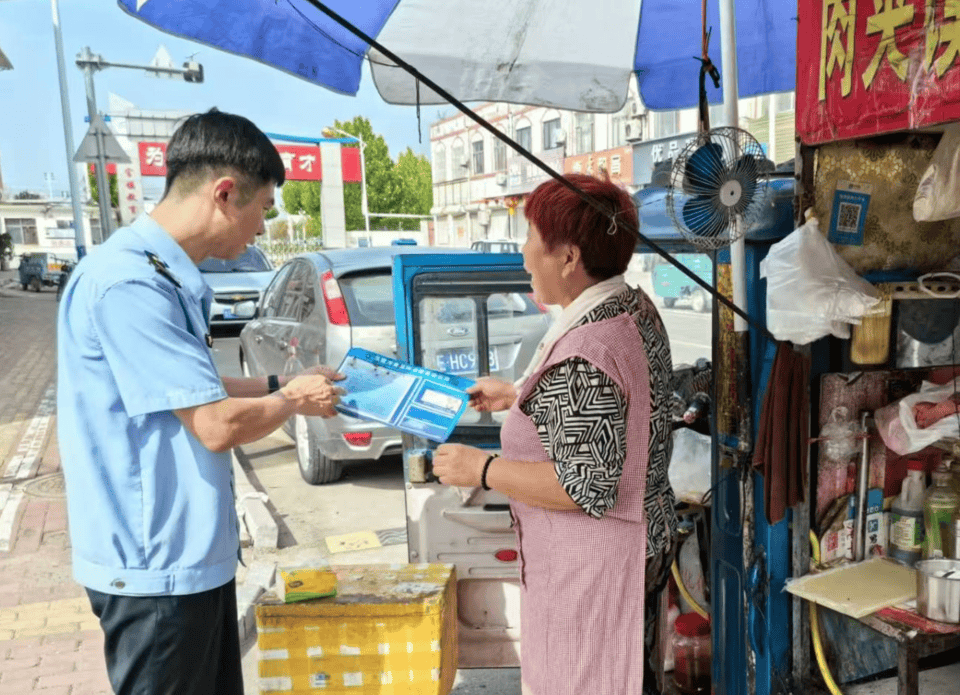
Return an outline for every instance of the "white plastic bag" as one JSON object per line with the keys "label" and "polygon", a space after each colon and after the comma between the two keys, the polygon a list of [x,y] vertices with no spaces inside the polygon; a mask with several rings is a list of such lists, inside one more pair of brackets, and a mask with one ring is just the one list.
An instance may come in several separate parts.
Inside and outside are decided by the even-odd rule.
{"label": "white plastic bag", "polygon": [[673,448],[668,471],[668,477],[677,499],[694,503],[700,503],[702,498],[711,487],[711,438],[686,427],[682,427],[673,431]]}
{"label": "white plastic bag", "polygon": [[914,199],[913,216],[916,221],[936,221],[960,216],[960,124],[953,123],[946,126],[942,137],[934,153],[930,164],[921,179]]}
{"label": "white plastic bag", "polygon": [[810,216],[807,222],[783,239],[772,246],[767,256],[760,264],[760,276],[767,278],[767,326],[778,340],[788,340],[800,346],[830,334],[840,338],[848,338],[850,334],[849,324],[859,324],[863,315],[880,300],[879,293],[871,284],[863,280],[836,252],[820,231],[817,219]]}
{"label": "white plastic bag", "polygon": [[960,434],[960,418],[954,415],[945,417],[926,428],[921,428],[916,424],[913,408],[917,403],[940,403],[946,400],[960,389],[960,376],[942,386],[924,381],[919,391],[875,411],[874,417],[877,428],[885,445],[900,456],[917,452],[944,438],[957,438]]}

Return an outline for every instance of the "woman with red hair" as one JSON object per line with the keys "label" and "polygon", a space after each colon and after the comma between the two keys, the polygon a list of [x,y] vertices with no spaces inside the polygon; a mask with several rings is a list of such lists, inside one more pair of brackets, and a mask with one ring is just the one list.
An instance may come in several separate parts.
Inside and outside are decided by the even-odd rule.
{"label": "woman with red hair", "polygon": [[[628,287],[623,276],[635,250],[639,221],[631,196],[610,181],[574,174],[564,177],[610,212],[604,213],[557,179],[544,183],[532,193],[524,209],[530,224],[522,255],[537,301],[563,307],[521,378],[515,383],[484,377],[471,389],[471,406],[479,411],[509,411],[501,430],[501,455],[459,444],[440,445],[434,455],[434,472],[443,484],[495,489],[509,496],[520,555],[522,667],[523,695],[635,695],[657,691],[643,648],[653,632],[650,619],[645,623],[645,597],[662,589],[674,555],[677,521],[667,470],[671,449],[670,393],[671,357],[666,331],[654,304],[641,289]],[[655,602],[647,613],[655,616]]]}

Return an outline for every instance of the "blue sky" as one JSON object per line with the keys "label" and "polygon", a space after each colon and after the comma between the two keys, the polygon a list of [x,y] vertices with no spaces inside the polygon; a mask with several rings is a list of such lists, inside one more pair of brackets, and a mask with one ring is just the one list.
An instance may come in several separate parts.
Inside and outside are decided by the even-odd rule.
{"label": "blue sky", "polygon": [[[379,96],[367,74],[356,97],[343,96],[255,62],[165,34],[126,14],[112,0],[60,0],[59,4],[74,142],[78,148],[88,126],[83,74],[74,61],[85,45],[108,62],[148,65],[160,44],[165,45],[177,66],[193,55],[204,66],[205,82],[198,85],[179,80],[156,79],[139,70],[109,68],[94,75],[95,88],[99,111],[106,111],[109,92],[115,93],[144,109],[206,110],[213,106],[251,118],[263,131],[315,137],[325,125],[363,115],[370,120],[374,131],[383,136],[394,159],[409,146],[419,153],[428,154],[429,123],[435,120],[442,107],[428,106],[421,108],[421,145],[415,107],[388,106]],[[46,192],[45,172],[54,173],[53,192],[69,189],[51,5],[49,0],[0,0],[0,46],[15,68],[0,73],[0,167],[6,187]]]}

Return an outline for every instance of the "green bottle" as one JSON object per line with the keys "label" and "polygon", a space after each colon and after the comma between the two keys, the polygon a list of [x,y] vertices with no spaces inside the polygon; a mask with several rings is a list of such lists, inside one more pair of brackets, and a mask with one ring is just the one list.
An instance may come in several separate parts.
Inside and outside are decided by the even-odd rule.
{"label": "green bottle", "polygon": [[953,476],[949,468],[942,464],[932,474],[933,484],[928,488],[924,503],[924,527],[923,556],[927,559],[944,557],[941,531],[941,523],[948,525],[952,522],[953,513],[960,502],[960,496],[953,486]]}

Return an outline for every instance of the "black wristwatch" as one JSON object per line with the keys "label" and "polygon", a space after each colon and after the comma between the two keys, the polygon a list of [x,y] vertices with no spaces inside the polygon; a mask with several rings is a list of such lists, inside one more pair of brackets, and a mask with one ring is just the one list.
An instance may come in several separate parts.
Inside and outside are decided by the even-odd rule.
{"label": "black wristwatch", "polygon": [[280,384],[278,375],[272,374],[267,376],[268,393],[272,394],[280,389]]}

